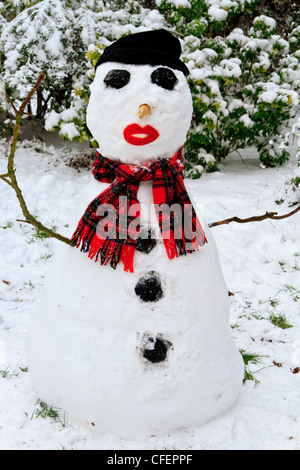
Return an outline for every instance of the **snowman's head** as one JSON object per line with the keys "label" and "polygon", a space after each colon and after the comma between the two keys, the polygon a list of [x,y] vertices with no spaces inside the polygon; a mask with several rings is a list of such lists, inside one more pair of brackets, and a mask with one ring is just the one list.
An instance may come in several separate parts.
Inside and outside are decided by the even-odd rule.
{"label": "snowman's head", "polygon": [[106,49],[97,64],[95,78],[91,86],[91,94],[87,112],[87,124],[93,136],[99,145],[99,152],[105,157],[118,160],[126,163],[140,163],[160,158],[170,158],[184,145],[190,124],[192,113],[192,98],[186,78],[188,71],[186,67],[179,59],[181,49],[179,41],[165,30],[146,32],[128,36],[117,41]]}

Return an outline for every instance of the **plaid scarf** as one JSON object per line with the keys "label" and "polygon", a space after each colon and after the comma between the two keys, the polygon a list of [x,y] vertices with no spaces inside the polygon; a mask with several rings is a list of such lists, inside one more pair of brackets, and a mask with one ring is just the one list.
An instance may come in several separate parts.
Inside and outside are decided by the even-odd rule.
{"label": "plaid scarf", "polygon": [[[97,157],[93,165],[93,174],[96,179],[102,182],[111,183],[109,187],[94,199],[88,206],[71,239],[72,245],[78,247],[92,259],[99,260],[104,266],[110,262],[111,267],[116,268],[119,261],[123,262],[125,271],[134,272],[133,261],[139,229],[140,204],[137,197],[140,182],[153,180],[153,199],[155,206],[155,210],[167,254],[170,259],[196,251],[207,242],[204,232],[197,217],[185,187],[182,174],[184,166],[184,161],[181,150],[170,159],[161,159],[147,163],[141,166],[124,164],[105,158],[97,152]],[[105,221],[106,232],[101,226],[101,222]],[[114,228],[113,237],[111,234]]]}

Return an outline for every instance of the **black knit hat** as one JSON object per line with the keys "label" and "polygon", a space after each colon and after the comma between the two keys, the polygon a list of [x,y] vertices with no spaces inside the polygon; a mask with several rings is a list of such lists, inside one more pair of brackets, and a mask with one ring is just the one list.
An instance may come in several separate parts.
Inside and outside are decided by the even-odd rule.
{"label": "black knit hat", "polygon": [[185,64],[180,60],[181,50],[181,46],[180,41],[169,32],[163,29],[158,30],[152,30],[134,34],[123,37],[116,41],[106,48],[96,64],[95,69],[101,64],[107,62],[117,62],[125,64],[146,65],[161,65],[182,71],[187,76],[189,71]]}

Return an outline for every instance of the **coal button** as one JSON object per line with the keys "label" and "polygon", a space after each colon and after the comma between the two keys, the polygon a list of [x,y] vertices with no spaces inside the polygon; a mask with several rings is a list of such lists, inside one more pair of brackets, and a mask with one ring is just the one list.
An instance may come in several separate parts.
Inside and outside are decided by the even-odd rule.
{"label": "coal button", "polygon": [[137,240],[136,247],[137,250],[144,253],[148,253],[155,247],[157,243],[155,239],[156,238],[153,238],[151,229],[141,228],[140,233],[140,235]]}
{"label": "coal button", "polygon": [[160,279],[155,273],[150,273],[140,278],[135,287],[135,291],[136,295],[140,297],[144,302],[155,302],[159,300],[163,296],[163,292]]}
{"label": "coal button", "polygon": [[150,338],[149,337],[149,342],[148,347],[146,347],[143,353],[143,357],[149,361],[153,363],[163,362],[166,358],[168,349],[168,344],[162,340],[157,338],[156,339]]}

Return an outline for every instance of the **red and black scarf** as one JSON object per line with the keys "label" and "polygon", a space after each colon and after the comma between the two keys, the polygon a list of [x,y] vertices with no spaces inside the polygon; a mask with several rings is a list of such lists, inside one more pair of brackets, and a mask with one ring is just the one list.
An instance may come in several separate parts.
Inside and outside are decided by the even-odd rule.
{"label": "red and black scarf", "polygon": [[[93,174],[96,179],[102,182],[111,183],[109,187],[105,190],[90,203],[80,221],[71,239],[72,246],[81,247],[81,251],[88,253],[88,257],[105,265],[109,263],[115,269],[119,261],[123,262],[125,271],[134,272],[133,263],[139,227],[139,212],[140,204],[137,197],[140,182],[153,180],[153,201],[165,248],[170,259],[196,251],[207,242],[204,232],[197,217],[184,184],[182,172],[184,167],[184,161],[181,150],[170,159],[159,159],[140,166],[120,163],[103,157],[97,151],[97,157],[93,166]],[[114,237],[99,236],[98,224],[104,217],[103,211],[99,215],[99,209],[104,206],[115,208],[116,220],[111,222],[115,227]],[[106,213],[105,225],[110,224]],[[126,220],[125,235],[124,230],[124,215]],[[133,215],[131,210],[133,206],[135,210]],[[174,207],[178,210],[167,210]]]}

